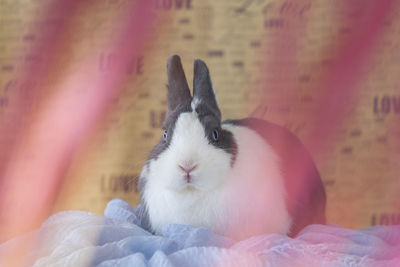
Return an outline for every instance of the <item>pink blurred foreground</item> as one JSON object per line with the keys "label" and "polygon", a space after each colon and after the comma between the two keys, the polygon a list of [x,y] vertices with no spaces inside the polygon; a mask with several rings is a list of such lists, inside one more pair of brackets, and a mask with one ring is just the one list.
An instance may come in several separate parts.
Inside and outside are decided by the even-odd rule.
{"label": "pink blurred foreground", "polygon": [[[2,149],[2,153],[6,153],[6,161],[0,165],[0,242],[28,230],[38,227],[49,214],[73,155],[87,138],[111,103],[111,99],[121,93],[121,85],[126,77],[125,71],[133,55],[141,50],[148,35],[147,31],[150,27],[142,27],[153,19],[150,13],[150,1],[131,1],[120,20],[116,22],[114,31],[118,37],[105,44],[108,51],[115,51],[116,57],[112,71],[101,73],[91,66],[98,60],[92,56],[88,56],[84,59],[78,69],[62,78],[62,82],[58,86],[36,113],[32,114],[29,105],[29,100],[16,96],[10,104],[16,115],[6,117],[3,129],[3,134],[14,132],[17,136],[17,142],[8,144]],[[51,74],[52,67],[52,58],[62,47],[62,33],[68,30],[69,24],[63,23],[56,29],[41,33],[45,40],[42,45],[34,47],[34,55],[50,54],[39,67],[35,65],[28,66],[21,79],[27,84],[36,84]],[[47,12],[49,17],[60,15],[71,16],[90,1],[57,1]],[[32,87],[30,93],[31,98],[39,96],[41,92],[39,88]],[[29,127],[22,127],[21,118],[29,122]]]}
{"label": "pink blurred foreground", "polygon": [[[109,50],[117,52],[118,56],[113,71],[101,75],[90,68],[96,59],[89,57],[85,58],[81,66],[74,73],[63,78],[63,82],[37,113],[31,114],[25,99],[15,99],[11,104],[17,115],[30,120],[30,127],[23,128],[20,121],[6,116],[3,131],[16,133],[18,142],[8,144],[1,152],[6,154],[6,161],[0,164],[0,243],[16,235],[38,227],[50,214],[54,201],[72,157],[95,127],[97,122],[107,110],[113,97],[121,93],[120,87],[125,77],[124,71],[129,63],[129,59],[142,48],[147,36],[146,28],[139,25],[146,25],[152,18],[149,11],[151,1],[131,2],[131,8],[127,9],[125,16],[114,26],[120,37],[110,41]],[[362,69],[370,54],[371,49],[382,32],[385,20],[388,16],[394,4],[393,0],[369,1],[369,7],[359,25],[355,25],[353,37],[344,44],[336,60],[318,84],[315,98],[318,103],[316,115],[309,117],[315,126],[307,135],[305,143],[312,144],[311,152],[316,157],[327,147],[338,126],[351,111],[350,101],[343,103],[344,99],[356,100],[359,93],[357,83],[366,77]],[[46,51],[50,52],[49,61],[40,68],[30,67],[22,78],[28,84],[34,84],[51,71],[51,53],[56,53],[60,43],[60,31],[66,30],[69,25],[61,25],[58,30],[43,33],[48,41],[42,47],[36,47],[35,54],[39,55]],[[72,14],[78,10],[85,1],[59,1],[48,13],[53,15],[59,13]],[[277,60],[295,55],[278,44],[289,40],[277,40],[274,54]],[[294,153],[293,157],[299,157],[298,164],[290,171],[304,173],[310,171],[302,163],[301,156]],[[297,183],[291,191],[295,194],[300,194],[309,185]],[[364,3],[359,1],[345,3],[347,9]],[[31,92],[32,96],[41,92],[37,88]]]}

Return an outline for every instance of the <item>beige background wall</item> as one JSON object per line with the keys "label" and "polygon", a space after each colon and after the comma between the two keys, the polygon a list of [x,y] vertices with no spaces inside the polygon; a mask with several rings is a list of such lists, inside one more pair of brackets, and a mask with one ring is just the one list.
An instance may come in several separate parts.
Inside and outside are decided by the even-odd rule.
{"label": "beige background wall", "polygon": [[[264,118],[286,126],[296,133],[311,150],[326,187],[328,199],[327,215],[330,222],[353,228],[365,227],[374,224],[389,224],[400,223],[399,197],[400,185],[399,166],[400,152],[400,92],[399,88],[400,58],[400,23],[399,8],[395,6],[382,21],[382,26],[362,63],[362,79],[356,80],[349,89],[356,92],[348,98],[322,98],[319,93],[325,88],[327,79],[346,47],[374,14],[374,1],[355,1],[309,0],[233,0],[216,1],[184,0],[152,0],[153,24],[140,26],[150,28],[150,35],[143,50],[132,58],[132,64],[126,71],[127,80],[121,95],[113,100],[112,105],[91,136],[74,156],[63,183],[53,211],[69,209],[89,210],[101,215],[108,200],[117,196],[134,204],[138,202],[135,183],[149,151],[162,133],[160,126],[165,109],[166,59],[173,53],[180,54],[190,85],[194,58],[202,58],[209,66],[224,118],[238,118],[251,115]],[[55,54],[54,76],[46,78],[43,97],[32,99],[32,110],[39,110],[46,97],[56,90],[61,77],[78,66],[83,55],[89,53],[97,59],[94,66],[100,72],[110,71],[113,67],[114,51],[108,51],[104,45],[105,40],[112,38],[113,28],[126,4],[126,0],[108,0],[90,1],[71,17],[56,17],[51,21],[43,21],[41,12],[51,5],[52,1],[0,0],[0,116],[9,116],[13,94],[25,94],[19,76],[31,47],[41,40],[40,31],[32,32],[32,27],[62,21],[69,24],[62,49]],[[313,150],[313,140],[308,134],[325,123],[317,120],[321,105],[330,104],[321,101],[332,101],[348,109],[344,119],[334,125],[329,141],[317,150]],[[0,145],[7,143],[14,133],[9,133],[0,140]],[[2,150],[2,156],[10,152]]]}

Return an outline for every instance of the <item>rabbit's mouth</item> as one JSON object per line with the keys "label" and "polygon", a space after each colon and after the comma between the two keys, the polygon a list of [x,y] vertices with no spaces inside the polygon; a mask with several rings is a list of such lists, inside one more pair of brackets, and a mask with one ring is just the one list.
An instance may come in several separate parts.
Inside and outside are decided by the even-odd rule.
{"label": "rabbit's mouth", "polygon": [[190,174],[187,173],[183,175],[183,186],[185,187],[192,188],[196,188],[198,187],[198,183],[196,183],[196,181],[195,177],[191,174]]}
{"label": "rabbit's mouth", "polygon": [[190,174],[186,174],[184,178],[187,183],[190,184],[192,179],[192,176]]}
{"label": "rabbit's mouth", "polygon": [[181,181],[176,189],[180,192],[186,192],[191,191],[189,192],[198,191],[207,191],[208,187],[207,189],[204,185],[203,186],[196,175],[190,174],[185,174],[180,177]]}

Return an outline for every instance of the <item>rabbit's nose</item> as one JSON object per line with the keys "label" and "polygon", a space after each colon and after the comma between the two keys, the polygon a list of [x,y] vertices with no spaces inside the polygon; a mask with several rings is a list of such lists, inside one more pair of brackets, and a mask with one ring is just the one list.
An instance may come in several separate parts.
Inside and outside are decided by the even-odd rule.
{"label": "rabbit's nose", "polygon": [[198,167],[197,166],[196,164],[189,164],[191,165],[185,164],[179,164],[179,168],[185,172],[185,173],[189,174]]}

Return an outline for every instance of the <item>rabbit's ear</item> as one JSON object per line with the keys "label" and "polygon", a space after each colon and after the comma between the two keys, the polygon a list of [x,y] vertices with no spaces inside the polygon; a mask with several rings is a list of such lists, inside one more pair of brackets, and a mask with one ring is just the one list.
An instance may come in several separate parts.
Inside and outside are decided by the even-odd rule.
{"label": "rabbit's ear", "polygon": [[179,55],[172,55],[167,62],[168,86],[167,90],[167,94],[168,110],[172,111],[180,104],[186,103],[191,101],[191,96],[187,81],[184,72]]}
{"label": "rabbit's ear", "polygon": [[213,88],[208,69],[205,63],[199,59],[194,60],[194,67],[193,90],[193,98],[205,104],[214,111],[215,115],[220,119],[221,115],[218,105],[215,92]]}

